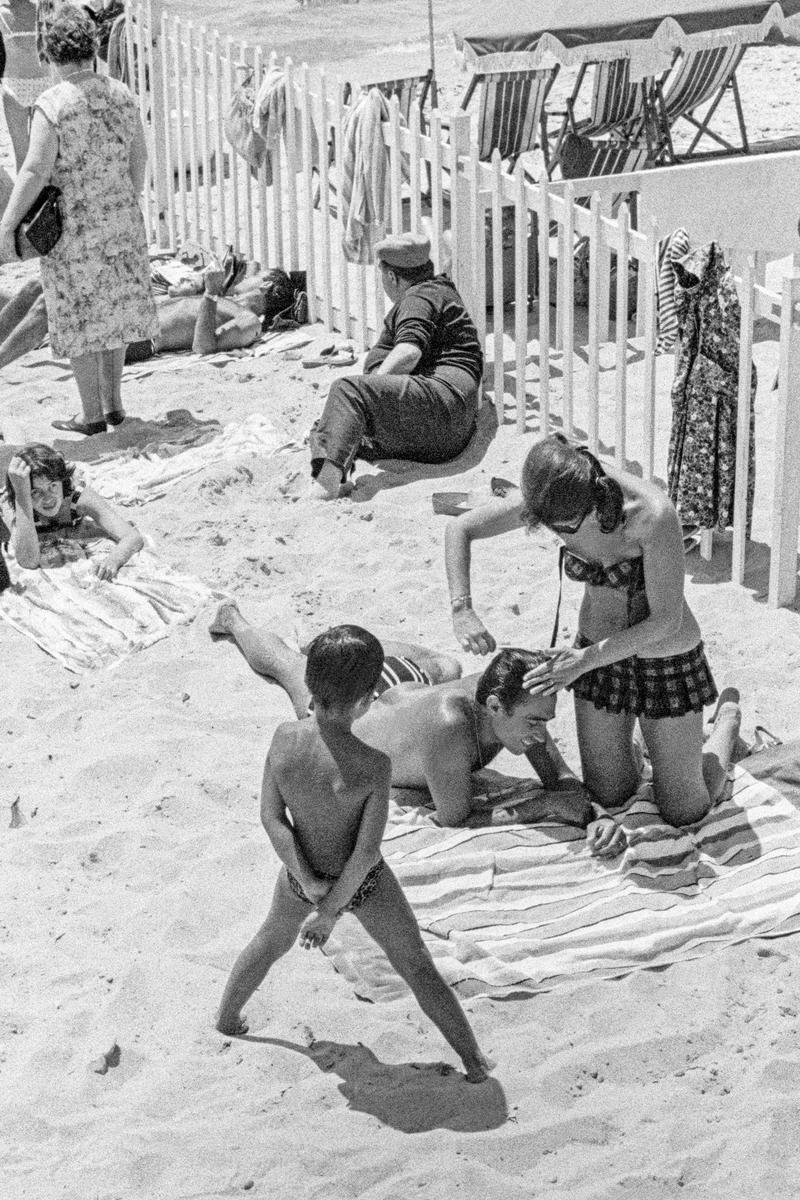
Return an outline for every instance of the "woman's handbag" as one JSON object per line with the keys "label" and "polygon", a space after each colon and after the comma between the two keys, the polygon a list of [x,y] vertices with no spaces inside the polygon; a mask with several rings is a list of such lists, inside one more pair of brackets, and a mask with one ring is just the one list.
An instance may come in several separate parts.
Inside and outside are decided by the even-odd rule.
{"label": "woman's handbag", "polygon": [[61,237],[63,226],[60,204],[61,189],[49,183],[42,190],[18,226],[15,235],[16,250],[21,259],[29,259],[39,256],[46,256],[51,252]]}

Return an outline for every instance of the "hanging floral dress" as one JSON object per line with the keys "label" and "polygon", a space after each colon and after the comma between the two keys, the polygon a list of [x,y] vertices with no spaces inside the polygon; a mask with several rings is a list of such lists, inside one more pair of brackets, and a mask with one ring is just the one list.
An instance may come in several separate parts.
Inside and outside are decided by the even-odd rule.
{"label": "hanging floral dress", "polygon": [[59,147],[51,182],[62,190],[63,234],[52,253],[40,260],[51,342],[55,353],[72,357],[121,347],[128,343],[153,339],[159,330],[152,288],[144,224],[129,169],[130,154],[139,119],[134,99],[127,87],[116,80],[88,72],[73,81],[64,80],[40,95],[37,105],[57,131]]}
{"label": "hanging floral dress", "polygon": [[[668,462],[668,491],[683,523],[708,528],[731,526],[733,519],[736,461],[736,440],[739,376],[740,304],[733,277],[717,244],[713,243],[695,249],[674,263],[677,282],[679,352],[671,396],[673,410]],[[755,438],[754,405],[757,381],[756,368],[751,366],[749,451],[747,501],[747,535],[751,524],[755,478]]]}

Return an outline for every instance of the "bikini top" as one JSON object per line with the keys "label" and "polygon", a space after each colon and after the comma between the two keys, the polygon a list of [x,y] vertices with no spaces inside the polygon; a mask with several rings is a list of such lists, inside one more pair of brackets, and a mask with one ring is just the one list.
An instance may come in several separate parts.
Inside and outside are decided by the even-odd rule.
{"label": "bikini top", "polygon": [[580,558],[562,546],[559,552],[559,593],[551,644],[553,648],[557,640],[563,578],[563,574],[575,581],[598,587],[605,587],[617,590],[626,590],[628,626],[633,626],[646,619],[650,612],[646,597],[643,556],[621,560],[608,566]]}

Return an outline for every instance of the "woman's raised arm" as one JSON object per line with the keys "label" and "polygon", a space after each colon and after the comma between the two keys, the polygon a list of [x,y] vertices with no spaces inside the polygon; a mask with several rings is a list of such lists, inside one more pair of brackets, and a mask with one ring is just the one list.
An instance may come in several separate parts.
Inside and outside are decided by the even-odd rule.
{"label": "woman's raised arm", "polygon": [[516,490],[512,495],[494,500],[448,522],[445,533],[445,561],[455,635],[463,649],[479,654],[488,654],[496,648],[496,642],[472,608],[470,585],[470,550],[472,541],[500,535],[522,526],[521,508],[522,500]]}

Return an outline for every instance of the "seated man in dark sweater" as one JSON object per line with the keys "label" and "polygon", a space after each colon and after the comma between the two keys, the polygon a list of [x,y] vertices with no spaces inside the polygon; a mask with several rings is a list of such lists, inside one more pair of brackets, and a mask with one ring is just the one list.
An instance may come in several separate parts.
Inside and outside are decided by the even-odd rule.
{"label": "seated man in dark sweater", "polygon": [[341,483],[356,457],[368,460],[395,458],[432,463],[451,461],[464,449],[475,431],[483,358],[476,329],[453,283],[443,275],[435,276],[430,257],[430,240],[422,234],[403,233],[378,242],[376,250],[384,288],[393,304],[378,341],[366,357],[365,374],[337,380],[332,384],[322,414],[311,431],[312,497],[331,500],[339,495]]}

